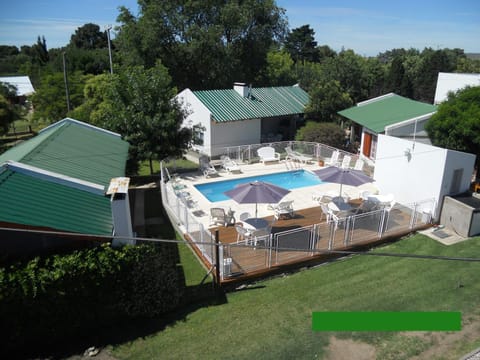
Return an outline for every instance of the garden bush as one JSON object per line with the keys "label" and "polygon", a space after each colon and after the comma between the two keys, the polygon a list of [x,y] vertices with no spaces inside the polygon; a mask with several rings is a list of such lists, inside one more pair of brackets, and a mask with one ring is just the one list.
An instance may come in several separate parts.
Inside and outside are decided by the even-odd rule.
{"label": "garden bush", "polygon": [[13,265],[0,270],[0,335],[7,346],[1,351],[8,351],[28,345],[34,347],[53,344],[73,336],[77,337],[132,318],[158,316],[176,308],[179,304],[185,290],[185,283],[181,268],[177,265],[176,246],[172,244],[127,246],[117,249],[111,248],[108,243],[96,248],[77,251],[67,255],[56,255],[45,258],[36,258],[25,265]]}

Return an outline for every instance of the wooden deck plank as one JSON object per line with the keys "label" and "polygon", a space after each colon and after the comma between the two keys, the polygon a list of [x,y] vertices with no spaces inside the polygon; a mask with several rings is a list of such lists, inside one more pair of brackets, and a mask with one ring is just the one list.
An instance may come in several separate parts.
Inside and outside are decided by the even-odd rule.
{"label": "wooden deck plank", "polygon": [[[220,243],[224,245],[224,257],[232,258],[231,271],[232,277],[227,277],[222,280],[223,285],[252,278],[259,277],[294,266],[299,266],[312,262],[321,262],[332,258],[332,254],[307,251],[290,251],[297,246],[310,249],[308,241],[312,232],[318,231],[313,238],[319,238],[314,249],[326,251],[331,245],[333,250],[348,250],[372,245],[405,235],[411,232],[410,226],[411,210],[402,208],[394,209],[390,212],[385,231],[381,239],[379,235],[378,222],[381,213],[368,215],[355,219],[354,230],[344,228],[340,225],[336,232],[332,243],[330,244],[331,225],[324,220],[320,222],[322,214],[320,207],[297,210],[294,217],[290,219],[281,219],[275,222],[272,231],[274,242],[271,247],[259,242],[256,248],[237,243],[237,233],[234,226],[226,226],[212,227],[208,229],[213,235],[218,230]],[[294,232],[298,228],[299,232],[291,236],[281,235],[286,231]],[[419,227],[426,226],[418,221],[414,223]],[[265,218],[268,222],[273,220],[273,215]],[[203,261],[210,267],[208,260],[202,257]],[[345,238],[349,239],[349,243],[345,243]],[[300,230],[306,226],[306,230]]]}

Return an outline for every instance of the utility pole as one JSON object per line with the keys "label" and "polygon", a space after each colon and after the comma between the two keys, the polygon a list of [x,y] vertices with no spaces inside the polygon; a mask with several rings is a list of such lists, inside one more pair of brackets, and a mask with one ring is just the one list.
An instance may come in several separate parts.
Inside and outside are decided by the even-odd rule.
{"label": "utility pole", "polygon": [[109,54],[110,68],[110,73],[113,74],[113,66],[112,57],[111,46],[110,31],[112,28],[112,26],[111,25],[107,25],[105,29],[105,30],[107,34],[107,38]]}
{"label": "utility pole", "polygon": [[64,51],[63,54],[63,61],[64,79],[66,93],[66,97],[67,107],[68,112],[70,112],[71,108],[70,107],[70,102],[69,95],[68,82],[66,68],[66,55]]}

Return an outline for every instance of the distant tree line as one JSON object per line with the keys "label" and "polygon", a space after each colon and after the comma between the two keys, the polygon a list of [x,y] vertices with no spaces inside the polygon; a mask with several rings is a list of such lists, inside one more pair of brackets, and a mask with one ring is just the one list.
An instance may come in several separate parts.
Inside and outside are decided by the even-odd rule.
{"label": "distant tree line", "polygon": [[[86,24],[76,30],[67,46],[48,50],[46,39],[39,36],[36,43],[31,46],[0,46],[0,75],[29,75],[36,90],[32,100],[35,107],[34,120],[50,123],[68,116],[120,131],[127,140],[136,136],[136,126],[126,127],[114,119],[123,119],[135,109],[137,126],[155,123],[159,131],[149,131],[150,138],[142,138],[141,143],[150,142],[150,146],[136,145],[135,160],[155,159],[177,155],[178,151],[170,145],[158,150],[154,145],[160,137],[166,143],[171,134],[178,133],[179,125],[167,119],[175,118],[180,124],[183,117],[177,105],[170,102],[161,94],[161,103],[144,101],[159,96],[153,86],[140,86],[139,80],[147,78],[159,87],[163,86],[169,96],[187,87],[193,90],[230,88],[234,82],[239,81],[259,86],[277,86],[298,84],[309,93],[311,101],[306,110],[306,120],[342,124],[337,112],[358,102],[390,92],[428,103],[433,101],[438,72],[480,72],[480,60],[469,59],[462,49],[391,49],[372,57],[362,56],[347,48],[337,52],[326,45],[317,45],[314,31],[308,24],[289,30],[286,12],[272,0],[233,2],[194,2],[181,1],[139,2],[139,13],[134,14],[124,6],[120,8],[115,38],[111,42],[113,54],[114,74],[110,75],[107,34],[96,24]],[[69,102],[72,110],[68,114],[63,61],[65,55]],[[177,146],[188,146],[188,141],[183,138]],[[159,123],[165,120],[170,125],[169,130]],[[126,84],[122,90],[118,84]]]}

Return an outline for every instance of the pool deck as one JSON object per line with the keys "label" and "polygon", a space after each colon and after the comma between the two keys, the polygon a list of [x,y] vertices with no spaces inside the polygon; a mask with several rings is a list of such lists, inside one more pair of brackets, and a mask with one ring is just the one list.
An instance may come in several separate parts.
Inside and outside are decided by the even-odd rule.
{"label": "pool deck", "polygon": [[[242,172],[240,173],[229,173],[219,167],[217,168],[219,176],[206,178],[199,172],[182,174],[178,176],[180,182],[186,186],[185,191],[189,192],[192,200],[197,204],[192,210],[202,210],[202,215],[195,218],[207,228],[212,226],[210,223],[210,208],[215,207],[220,207],[226,210],[230,208],[235,211],[235,216],[238,222],[238,216],[244,212],[249,212],[253,217],[255,214],[255,204],[239,204],[233,200],[228,200],[211,203],[193,186],[198,184],[260,175],[303,169],[313,171],[321,168],[317,163],[301,164],[282,161],[281,162],[264,164],[260,163],[250,164],[239,164]],[[281,201],[293,200],[293,204],[294,210],[300,210],[315,207],[320,207],[318,201],[312,199],[312,194],[327,193],[339,193],[340,189],[340,185],[335,183],[325,183],[317,185],[291,190]],[[374,183],[369,183],[356,187],[343,185],[342,190],[343,194],[347,194],[352,198],[358,198],[363,191],[369,191],[373,193],[379,193]],[[267,208],[267,204],[258,204],[258,217],[265,217],[273,215],[273,212]]]}

